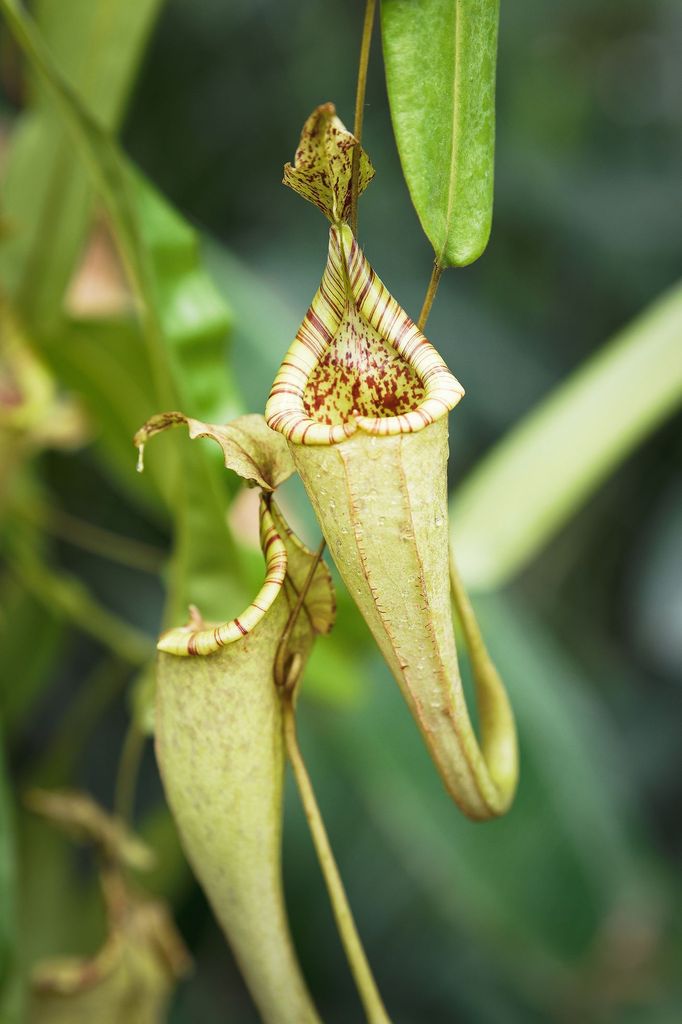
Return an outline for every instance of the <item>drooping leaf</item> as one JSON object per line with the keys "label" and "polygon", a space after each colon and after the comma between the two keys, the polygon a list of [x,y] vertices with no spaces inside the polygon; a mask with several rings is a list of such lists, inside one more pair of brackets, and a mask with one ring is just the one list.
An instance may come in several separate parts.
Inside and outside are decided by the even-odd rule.
{"label": "drooping leaf", "polygon": [[404,175],[425,233],[433,245],[437,262],[442,266],[465,266],[479,257],[487,245],[492,219],[495,116],[495,83],[499,0],[382,0],[382,38],[391,115]]}
{"label": "drooping leaf", "polygon": [[682,404],[682,361],[679,344],[682,333],[682,287],[678,285],[668,292],[553,391],[481,461],[455,493],[451,505],[451,542],[464,578],[471,587],[483,590],[501,586],[523,568],[628,454]]}
{"label": "drooping leaf", "polygon": [[283,437],[269,429],[262,414],[248,414],[222,425],[204,423],[178,412],[156,414],[135,433],[133,442],[138,449],[141,469],[144,447],[149,439],[156,434],[174,426],[183,424],[187,426],[190,438],[210,438],[219,444],[223,453],[225,467],[240,476],[251,486],[260,486],[264,491],[272,492],[295,471],[289,450]]}
{"label": "drooping leaf", "polygon": [[375,172],[368,157],[354,136],[345,127],[337,116],[334,104],[328,103],[316,108],[305,123],[293,164],[285,164],[283,183],[319,208],[333,224],[348,220],[351,212],[351,187],[353,151],[359,146],[358,195],[362,194],[374,176]]}

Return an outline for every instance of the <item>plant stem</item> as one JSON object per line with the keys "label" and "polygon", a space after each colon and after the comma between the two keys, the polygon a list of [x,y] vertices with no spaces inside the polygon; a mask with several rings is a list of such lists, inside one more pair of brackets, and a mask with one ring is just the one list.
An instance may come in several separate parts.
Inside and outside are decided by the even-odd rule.
{"label": "plant stem", "polygon": [[315,796],[311,782],[298,743],[292,693],[284,690],[282,697],[284,735],[287,752],[294,774],[306,817],[330,899],[337,927],[369,1024],[391,1024],[364,951]]}
{"label": "plant stem", "polygon": [[115,788],[114,807],[116,815],[128,825],[132,822],[134,807],[135,790],[146,738],[133,719],[129,725],[124,740],[120,756]]}
{"label": "plant stem", "polygon": [[67,785],[71,780],[75,763],[80,756],[97,722],[108,706],[119,696],[130,676],[130,666],[123,660],[107,656],[83,682],[73,702],[66,712],[47,748],[31,769],[31,779],[43,787]]}
{"label": "plant stem", "polygon": [[437,259],[434,262],[431,275],[422,307],[417,323],[420,330],[424,330],[427,321],[437,292],[443,270],[442,266]]}
{"label": "plant stem", "polygon": [[70,514],[58,508],[36,503],[32,505],[25,504],[21,509],[21,514],[31,522],[60,539],[74,546],[103,558],[134,569],[152,574],[159,574],[164,562],[164,552],[160,549],[141,541],[124,536]]}
{"label": "plant stem", "polygon": [[358,208],[358,194],[360,159],[360,146],[362,138],[365,98],[372,32],[375,18],[376,0],[367,0],[363,28],[357,82],[353,133],[358,143],[353,149],[351,172],[351,209],[350,224],[353,235],[357,234]]}

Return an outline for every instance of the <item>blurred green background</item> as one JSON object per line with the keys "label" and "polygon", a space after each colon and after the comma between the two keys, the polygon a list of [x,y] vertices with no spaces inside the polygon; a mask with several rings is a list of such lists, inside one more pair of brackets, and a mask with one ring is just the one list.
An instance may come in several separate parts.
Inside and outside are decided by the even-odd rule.
{"label": "blurred green background", "polygon": [[[609,1022],[671,1024],[682,1016],[680,908],[680,681],[682,674],[682,444],[679,413],[658,429],[596,492],[566,527],[504,589],[474,596],[489,645],[509,688],[519,723],[523,774],[511,814],[495,824],[473,825],[450,806],[394,684],[347,598],[333,638],[320,641],[300,709],[301,739],[365,946],[395,1022]],[[138,677],[163,615],[162,565],[174,532],[159,477],[174,451],[188,446],[179,433],[154,443],[145,477],[135,476],[131,430],[160,407],[149,359],[120,307],[122,290],[98,216],[100,247],[85,258],[87,274],[65,309],[62,295],[82,257],[91,193],[72,182],[81,173],[77,151],[68,148],[46,174],[52,107],[29,123],[23,108],[43,103],[4,24],[0,26],[3,187],[0,287],[22,317],[28,338],[67,395],[79,397],[87,423],[85,442],[61,451],[32,438],[18,466],[3,455],[0,696],[17,852],[16,911],[3,920],[21,972],[40,955],[95,949],[102,924],[87,859],[20,808],[21,791],[31,784],[78,786],[110,806],[131,709],[145,704]],[[445,274],[428,333],[468,392],[451,419],[451,488],[537,401],[679,277],[682,252],[680,221],[682,8],[676,0],[567,0],[559,6],[526,0],[501,5],[495,214],[490,248],[474,266]],[[175,370],[187,414],[261,410],[277,367],[317,286],[326,252],[326,232],[318,212],[280,185],[282,164],[292,157],[302,123],[316,104],[332,99],[347,125],[352,117],[362,5],[330,0],[147,1],[113,39],[116,3],[44,0],[32,6],[56,59],[120,138],[128,155],[200,234],[202,256],[229,314],[217,309],[213,333],[184,338]],[[159,853],[160,868],[145,884],[168,898],[197,965],[171,1006],[172,1024],[256,1021],[256,1016],[222,936],[178,852],[149,743],[140,770],[134,821]],[[403,181],[391,130],[377,31],[369,77],[364,142],[378,174],[360,205],[360,242],[386,285],[414,317],[420,308],[432,258]],[[292,925],[303,965],[324,1020],[342,1023],[361,1016],[295,793],[287,793],[285,874]],[[237,603],[258,570],[258,559],[241,544],[227,555],[223,601]],[[287,504],[311,542],[317,538],[300,492],[286,485]],[[159,232],[155,245],[169,277],[186,272]],[[22,215],[30,220],[40,197],[42,212],[27,256]],[[104,618],[93,632],[80,613],[94,597]],[[128,62],[111,60],[112,87],[105,54],[128,53]],[[120,620],[134,628],[122,653]],[[11,856],[4,847],[1,872],[11,878]],[[139,54],[125,49],[137,31]],[[23,162],[13,152],[22,131]]]}

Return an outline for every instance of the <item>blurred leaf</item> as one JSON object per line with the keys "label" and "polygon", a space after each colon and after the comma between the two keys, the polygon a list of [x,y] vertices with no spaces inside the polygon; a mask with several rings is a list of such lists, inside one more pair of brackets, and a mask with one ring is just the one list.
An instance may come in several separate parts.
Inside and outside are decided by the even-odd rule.
{"label": "blurred leaf", "polygon": [[213,239],[204,239],[205,258],[217,281],[221,292],[234,311],[235,325],[231,349],[232,372],[249,408],[264,408],[274,376],[281,361],[282,339],[293,339],[300,324],[300,311],[281,294],[277,292],[276,286],[266,280],[233,253]]}
{"label": "blurred leaf", "polygon": [[675,286],[561,384],[487,455],[458,489],[450,507],[451,540],[463,577],[473,589],[491,589],[503,584],[528,563],[623,459],[682,403],[682,359],[679,354],[682,331],[682,286]]}
{"label": "blurred leaf", "polygon": [[0,647],[3,652],[3,684],[0,690],[0,714],[8,730],[13,733],[22,726],[37,696],[49,681],[52,668],[61,650],[64,637],[64,630],[57,615],[47,609],[11,574],[5,573],[0,584]]}
{"label": "blurred leaf", "polygon": [[72,399],[59,393],[56,381],[35,351],[21,324],[7,304],[0,300],[0,448],[3,456],[0,465],[0,500],[4,498],[12,475],[9,471],[21,456],[27,456],[44,447],[74,448],[81,445],[87,435],[87,428],[81,409]]}
{"label": "blurred leaf", "polygon": [[135,472],[135,458],[131,440],[135,431],[148,414],[153,403],[150,365],[139,324],[133,318],[126,320],[85,320],[65,319],[47,340],[46,354],[59,379],[70,389],[79,394],[95,428],[92,447],[99,461],[135,504],[149,504],[158,511],[159,502],[164,496],[168,505],[172,497],[162,463],[152,460],[147,472],[142,477]]}
{"label": "blurred leaf", "polygon": [[134,665],[145,665],[153,653],[153,645],[146,634],[121,618],[97,601],[82,581],[77,577],[51,569],[37,552],[19,536],[13,536],[14,551],[7,559],[8,565],[26,590],[43,603],[49,614],[56,614],[63,617],[85,633],[93,637],[113,652]]}
{"label": "blurred leaf", "polygon": [[393,125],[403,169],[410,193],[424,230],[434,248],[437,262],[442,266],[464,266],[481,256],[489,237],[492,214],[495,117],[495,85],[499,0],[383,0],[381,21],[386,77]]}
{"label": "blurred leaf", "polygon": [[139,837],[132,833],[123,821],[105,812],[88,794],[74,790],[49,790],[34,788],[25,794],[24,801],[30,810],[46,819],[63,831],[75,842],[90,844],[100,852],[108,864],[114,863],[124,865],[138,871],[149,870],[154,864],[154,853]]}
{"label": "blurred leaf", "polygon": [[[84,242],[92,214],[93,189],[86,168],[72,158],[72,143],[60,119],[55,116],[54,103],[44,89],[38,88],[30,110],[23,115],[15,132],[3,178],[3,199],[6,210],[10,210],[14,231],[0,248],[0,278],[32,323],[52,320],[61,309],[64,294]],[[106,0],[69,0],[67,16],[60,0],[41,0],[32,7],[55,64],[83,100],[93,118],[106,130],[117,130],[144,47],[163,0],[119,0],[115,5]]]}
{"label": "blurred leaf", "polygon": [[[532,984],[532,972],[542,967],[560,979],[567,965],[587,954],[602,923],[615,909],[655,916],[656,900],[651,876],[640,859],[634,840],[626,752],[619,749],[609,723],[590,695],[589,684],[531,614],[501,598],[488,597],[476,606],[496,661],[506,679],[517,714],[522,755],[521,783],[516,803],[505,818],[483,825],[472,824],[450,810],[447,797],[431,776],[429,762],[420,749],[416,731],[384,677],[367,687],[368,703],[352,713],[329,715],[321,727],[337,739],[346,769],[419,888],[440,912],[493,944],[519,976],[519,984]],[[385,671],[373,662],[382,677]]]}
{"label": "blurred leaf", "polygon": [[[115,238],[137,300],[154,384],[154,402],[145,419],[160,408],[173,408],[180,404],[206,418],[224,418],[209,407],[221,398],[223,407],[235,402],[227,378],[216,375],[217,353],[227,323],[224,305],[197,262],[196,235],[128,163],[112,137],[95,122],[53,64],[34,23],[13,0],[0,0],[0,6],[17,40],[52,98],[107,208]],[[225,520],[226,476],[206,452],[179,467],[174,449],[167,449],[165,473],[173,495],[178,527],[168,612],[169,621],[176,619],[189,601],[199,604],[208,616],[224,614],[225,602],[235,595],[236,552]]]}
{"label": "blurred leaf", "polygon": [[10,795],[5,773],[4,740],[2,729],[0,729],[0,1016],[4,1021],[9,1019],[4,1015],[9,1012],[8,1006],[12,999],[11,984],[11,972],[15,965],[16,943],[16,889],[17,885],[15,857],[14,828],[10,803]]}
{"label": "blurred leaf", "polygon": [[54,102],[58,114],[103,199],[112,222],[112,227],[138,303],[152,363],[157,399],[165,406],[174,395],[174,389],[164,350],[163,329],[151,263],[142,238],[141,226],[137,213],[134,183],[125,159],[111,135],[98,124],[83,106],[79,97],[53,64],[48,50],[34,23],[15,0],[0,0],[0,6],[17,41],[28,58],[34,71]]}
{"label": "blurred leaf", "polygon": [[[682,481],[678,477],[671,486],[660,494],[653,517],[653,522],[646,532],[644,539],[644,554],[637,559],[634,566],[636,602],[631,624],[632,632],[652,663],[668,673],[673,680],[682,680]],[[665,715],[665,707],[662,703],[661,712]]]}
{"label": "blurred leaf", "polygon": [[34,965],[31,976],[31,1024],[88,1024],[92,1021],[118,1023],[123,1015],[138,1024],[161,1024],[176,981],[189,971],[191,960],[164,904],[147,898],[121,868],[144,869],[150,865],[151,850],[117,819],[108,814],[87,795],[74,791],[31,791],[28,805],[78,841],[93,842],[98,853],[98,873],[106,914],[107,929],[104,942],[94,956],[52,958]]}

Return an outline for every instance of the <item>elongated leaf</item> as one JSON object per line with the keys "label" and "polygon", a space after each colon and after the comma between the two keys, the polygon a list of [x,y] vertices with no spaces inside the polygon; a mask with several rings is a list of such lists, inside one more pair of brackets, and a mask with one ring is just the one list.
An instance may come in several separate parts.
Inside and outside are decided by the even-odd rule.
{"label": "elongated leaf", "polygon": [[536,969],[556,974],[557,982],[571,961],[589,949],[602,920],[614,910],[636,907],[655,911],[655,890],[648,889],[653,880],[638,856],[631,812],[631,782],[627,773],[628,756],[591,695],[591,685],[529,610],[493,594],[477,602],[476,607],[517,710],[523,768],[517,801],[508,816],[480,828],[448,812],[445,797],[434,782],[428,761],[419,749],[410,722],[380,677],[367,691],[370,704],[353,714],[328,716],[327,729],[338,737],[346,770],[368,802],[371,815],[409,871],[416,885],[440,915],[465,926],[468,932],[491,943],[496,955],[506,958],[519,986],[531,984]]}
{"label": "elongated leaf", "polygon": [[669,291],[545,399],[480,464],[458,490],[451,504],[451,541],[464,578],[474,588],[487,589],[502,585],[527,564],[622,460],[682,402],[682,285]]}
{"label": "elongated leaf", "polygon": [[495,81],[499,0],[382,0],[382,34],[387,85],[393,124],[405,178],[424,230],[434,248],[437,262],[442,266],[464,266],[481,256],[489,237],[492,214],[495,116]]}
{"label": "elongated leaf", "polygon": [[154,404],[151,369],[139,323],[131,318],[126,320],[64,320],[46,342],[46,354],[59,379],[69,388],[81,395],[91,421],[97,426],[91,449],[100,463],[131,500],[139,504],[148,504],[158,513],[162,496],[169,508],[174,496],[163,463],[152,458],[143,476],[135,472],[135,460],[131,453],[131,438]]}
{"label": "elongated leaf", "polygon": [[[180,405],[209,419],[222,418],[218,410],[208,408],[221,392],[225,406],[233,398],[226,378],[215,376],[215,321],[226,327],[225,310],[200,273],[191,273],[197,257],[195,235],[130,165],[112,137],[88,114],[78,96],[55,67],[34,23],[14,0],[0,0],[0,6],[14,35],[51,98],[107,210],[119,250],[137,301],[154,385],[153,405],[147,414]],[[218,465],[205,453],[185,464],[181,472],[171,448],[167,450],[166,472],[168,489],[174,492],[179,525],[177,549],[171,582],[168,617],[173,620],[190,600],[201,604],[210,616],[231,597],[230,586],[235,574],[235,551],[224,517],[226,497],[225,473],[217,473]],[[190,294],[183,294],[177,284],[189,282]],[[212,329],[204,337],[206,308]],[[191,390],[195,381],[202,385],[196,394]],[[207,361],[211,366],[210,377],[203,372]],[[179,249],[173,244],[180,237]]]}
{"label": "elongated leaf", "polygon": [[[51,321],[60,311],[65,290],[84,241],[92,213],[93,190],[85,167],[72,159],[71,140],[59,118],[54,116],[54,106],[44,89],[37,88],[30,109],[21,117],[18,130],[14,133],[3,180],[4,207],[11,212],[13,232],[0,248],[0,277],[6,290],[21,304],[23,312],[33,323]],[[113,5],[107,0],[69,0],[67,17],[62,2],[42,0],[34,8],[36,18],[56,65],[83,98],[89,112],[106,130],[117,130],[145,43],[164,0],[121,0]]]}

